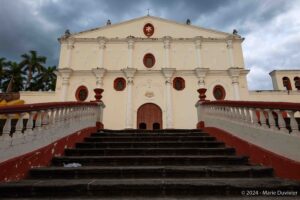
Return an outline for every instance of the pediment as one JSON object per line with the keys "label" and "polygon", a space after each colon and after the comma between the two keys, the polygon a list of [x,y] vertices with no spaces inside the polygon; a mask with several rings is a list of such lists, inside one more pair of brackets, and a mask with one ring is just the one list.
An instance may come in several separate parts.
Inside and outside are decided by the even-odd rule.
{"label": "pediment", "polygon": [[147,38],[144,32],[144,26],[147,24],[152,24],[154,28],[154,32],[151,38],[161,38],[165,36],[170,36],[174,38],[191,38],[199,36],[206,38],[225,38],[233,34],[226,33],[219,31],[204,28],[192,25],[189,25],[151,16],[146,16],[115,24],[109,25],[77,33],[71,35],[75,38],[95,38],[99,37],[114,38],[126,38],[129,36],[133,36],[139,38]]}

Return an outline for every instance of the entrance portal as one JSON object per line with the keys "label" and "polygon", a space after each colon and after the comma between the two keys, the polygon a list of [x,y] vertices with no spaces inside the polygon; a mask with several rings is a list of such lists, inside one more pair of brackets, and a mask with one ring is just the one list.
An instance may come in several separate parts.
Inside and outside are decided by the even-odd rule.
{"label": "entrance portal", "polygon": [[162,112],[161,108],[157,105],[152,103],[146,103],[139,107],[139,108],[137,112],[137,128],[141,129],[154,130],[161,129],[162,127]]}

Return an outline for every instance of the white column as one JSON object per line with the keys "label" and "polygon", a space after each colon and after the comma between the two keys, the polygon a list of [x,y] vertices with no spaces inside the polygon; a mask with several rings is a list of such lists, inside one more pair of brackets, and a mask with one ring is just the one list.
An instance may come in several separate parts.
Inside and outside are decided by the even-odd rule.
{"label": "white column", "polygon": [[133,129],[134,128],[133,121],[133,107],[132,92],[133,78],[136,71],[136,69],[134,68],[127,68],[122,70],[127,79],[127,98],[126,111],[126,115],[125,128],[129,129]]}
{"label": "white column", "polygon": [[228,40],[227,43],[228,55],[229,67],[234,67],[234,63],[233,50],[233,42],[232,40]]}
{"label": "white column", "polygon": [[69,38],[71,39],[68,39],[67,44],[67,55],[66,68],[71,68],[72,60],[72,49],[74,48],[74,44],[75,42],[73,38]]}
{"label": "white column", "polygon": [[128,38],[127,36],[128,48],[128,66],[126,67],[131,68],[133,67],[133,56],[134,42],[134,38],[133,36],[129,36]]}
{"label": "white column", "polygon": [[166,128],[173,128],[173,109],[172,92],[172,78],[174,74],[175,70],[175,68],[162,68],[162,72],[165,78],[165,82],[166,96],[166,116]]}
{"label": "white column", "polygon": [[92,70],[92,71],[96,78],[96,88],[102,88],[103,86],[103,78],[106,72],[106,69],[102,68],[95,68],[93,69]]}
{"label": "white column", "polygon": [[62,82],[61,89],[62,93],[61,94],[61,100],[63,101],[67,101],[67,97],[69,85],[69,80],[71,75],[73,71],[72,69],[68,68],[62,68],[64,69],[59,69],[59,73],[62,78]]}
{"label": "white column", "polygon": [[202,37],[198,36],[194,38],[195,47],[196,57],[196,64],[197,68],[201,68],[202,66],[201,53],[202,41]]}
{"label": "white column", "polygon": [[240,70],[239,68],[229,68],[229,74],[231,78],[232,82],[233,89],[234,93],[234,99],[236,100],[240,100],[239,84],[239,80]]}
{"label": "white column", "polygon": [[209,68],[196,68],[195,71],[195,73],[198,79],[198,84],[199,88],[205,88],[205,78],[209,70]]}
{"label": "white column", "polygon": [[106,38],[102,37],[98,37],[97,39],[99,46],[99,68],[103,68],[104,62],[104,50],[106,47]]}
{"label": "white column", "polygon": [[170,50],[171,38],[170,36],[166,36],[162,38],[164,39],[163,40],[165,52],[165,66],[163,67],[167,68],[170,68]]}

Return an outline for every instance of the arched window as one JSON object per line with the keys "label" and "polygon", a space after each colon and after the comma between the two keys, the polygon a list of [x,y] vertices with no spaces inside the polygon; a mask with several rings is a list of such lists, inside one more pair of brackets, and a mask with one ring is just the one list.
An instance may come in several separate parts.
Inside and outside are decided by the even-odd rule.
{"label": "arched window", "polygon": [[140,123],[139,125],[139,129],[147,129],[147,127],[146,123]]}
{"label": "arched window", "polygon": [[149,53],[148,53],[144,56],[143,61],[144,64],[146,66],[144,67],[151,68],[155,65],[155,58],[153,54]]}
{"label": "arched window", "polygon": [[294,80],[295,84],[295,88],[297,88],[297,90],[300,90],[300,78],[299,77],[295,77]]}
{"label": "arched window", "polygon": [[183,78],[179,77],[175,77],[173,80],[173,88],[180,91],[181,89],[182,91],[185,87],[185,80]]}
{"label": "arched window", "polygon": [[87,87],[82,85],[83,86],[79,86],[76,91],[75,93],[75,97],[77,101],[85,101],[87,99],[88,95],[88,91]]}
{"label": "arched window", "polygon": [[225,88],[224,90],[223,86],[219,85],[216,85],[213,90],[213,95],[216,100],[224,100],[226,95]]}
{"label": "arched window", "polygon": [[124,78],[120,77],[118,79],[117,77],[114,81],[114,89],[117,91],[123,91],[126,87],[126,80]]}
{"label": "arched window", "polygon": [[288,77],[284,77],[282,78],[283,84],[283,86],[288,90],[292,90],[291,83],[290,84],[290,79]]}
{"label": "arched window", "polygon": [[158,123],[153,123],[153,130],[157,130],[160,129],[160,124]]}

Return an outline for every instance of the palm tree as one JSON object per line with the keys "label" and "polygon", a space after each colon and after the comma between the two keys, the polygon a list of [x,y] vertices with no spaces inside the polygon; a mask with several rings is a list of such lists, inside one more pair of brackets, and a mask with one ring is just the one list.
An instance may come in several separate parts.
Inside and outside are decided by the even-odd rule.
{"label": "palm tree", "polygon": [[11,90],[12,92],[16,92],[20,91],[24,89],[24,83],[25,79],[23,75],[25,74],[22,69],[22,68],[18,63],[14,62],[8,62],[8,66],[4,73],[7,77],[7,79],[3,81],[3,89],[6,89],[11,82],[12,86],[11,84]]}
{"label": "palm tree", "polygon": [[35,90],[41,90],[46,91],[53,90],[51,91],[55,90],[56,78],[56,74],[54,73],[56,69],[56,66],[50,66],[46,68],[42,68],[41,72],[36,76],[34,78],[35,82],[33,85],[32,89]]}
{"label": "palm tree", "polygon": [[25,89],[29,89],[31,85],[31,81],[35,72],[39,72],[44,68],[43,63],[44,65],[46,61],[46,57],[42,56],[38,56],[36,51],[31,50],[30,53],[31,54],[24,54],[21,56],[23,59],[20,64],[21,67],[24,68],[25,71],[27,71],[27,80],[26,84]]}
{"label": "palm tree", "polygon": [[2,57],[1,59],[0,57],[0,91],[4,91],[3,87],[2,89],[2,84],[5,78],[6,78],[5,73],[5,71],[8,65],[8,61],[7,63],[6,58]]}

